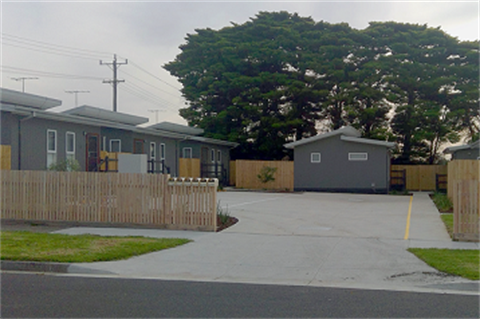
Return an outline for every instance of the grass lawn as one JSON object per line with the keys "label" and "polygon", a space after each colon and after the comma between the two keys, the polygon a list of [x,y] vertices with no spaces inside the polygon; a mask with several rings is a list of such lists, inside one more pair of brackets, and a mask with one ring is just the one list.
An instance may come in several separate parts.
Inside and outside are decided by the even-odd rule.
{"label": "grass lawn", "polygon": [[441,218],[446,227],[447,231],[452,239],[453,239],[453,214],[451,213],[444,213],[446,214],[441,214]]}
{"label": "grass lawn", "polygon": [[1,231],[1,260],[28,261],[57,262],[84,262],[107,261],[125,259],[134,256],[170,248],[185,244],[191,241],[187,239],[169,238],[124,237],[111,237],[92,235],[71,235],[40,233],[35,233],[23,231]]}
{"label": "grass lawn", "polygon": [[407,250],[414,254],[429,265],[440,271],[450,274],[456,275],[473,280],[480,280],[480,255],[478,250],[445,249],[429,249],[411,248]]}

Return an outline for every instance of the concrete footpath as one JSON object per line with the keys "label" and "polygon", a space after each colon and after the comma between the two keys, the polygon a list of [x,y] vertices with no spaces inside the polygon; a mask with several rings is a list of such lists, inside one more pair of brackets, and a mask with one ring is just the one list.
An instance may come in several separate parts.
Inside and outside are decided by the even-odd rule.
{"label": "concrete footpath", "polygon": [[[79,275],[202,281],[337,287],[446,293],[479,294],[479,283],[441,273],[430,267],[406,250],[411,247],[428,248],[479,249],[479,243],[463,243],[451,241],[434,205],[426,193],[415,193],[410,207],[410,196],[366,195],[317,193],[287,194],[243,192],[223,192],[219,194],[220,205],[240,220],[237,224],[219,233],[146,229],[100,228],[77,227],[55,231],[66,234],[90,234],[124,236],[173,237],[190,238],[193,242],[176,248],[148,254],[120,261],[68,265],[57,272]],[[2,263],[2,270],[19,268],[21,263]]]}

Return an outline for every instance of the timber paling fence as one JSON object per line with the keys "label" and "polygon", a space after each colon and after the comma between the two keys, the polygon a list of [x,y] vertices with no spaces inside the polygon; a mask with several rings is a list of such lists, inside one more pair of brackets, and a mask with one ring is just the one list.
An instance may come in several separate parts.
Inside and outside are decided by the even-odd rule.
{"label": "timber paling fence", "polygon": [[[243,160],[236,160],[234,167],[236,171],[234,175],[235,177],[235,185],[237,188],[256,189],[263,189],[284,190],[293,191],[294,187],[294,165],[292,161],[265,161]],[[257,176],[263,167],[271,167],[277,169],[273,175],[276,180],[266,183],[262,183]]]}
{"label": "timber paling fence", "polygon": [[136,174],[81,172],[19,171],[2,170],[0,174],[1,186],[1,219],[64,222],[78,222],[141,225],[172,229],[191,229],[209,231],[215,231],[217,226],[216,205],[216,195],[218,184],[217,179],[174,179],[162,174]]}
{"label": "timber paling fence", "polygon": [[472,180],[455,181],[453,193],[454,219],[454,239],[464,241],[479,241],[480,213],[480,182]]}
{"label": "timber paling fence", "polygon": [[[442,174],[442,176],[447,174],[447,165],[391,165],[391,186],[400,184],[404,186],[406,190],[425,191],[434,191],[438,189],[437,180],[437,176]],[[404,179],[403,182],[398,183],[401,175]],[[402,171],[406,175],[402,176]]]}
{"label": "timber paling fence", "polygon": [[454,208],[454,239],[465,241],[479,241],[480,227],[480,160],[455,160],[448,163],[448,195],[452,200]]}

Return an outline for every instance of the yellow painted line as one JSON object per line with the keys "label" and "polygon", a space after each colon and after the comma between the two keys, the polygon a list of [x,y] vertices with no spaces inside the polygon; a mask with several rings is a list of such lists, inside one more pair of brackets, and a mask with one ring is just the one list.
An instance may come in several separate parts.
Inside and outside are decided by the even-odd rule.
{"label": "yellow painted line", "polygon": [[406,227],[405,232],[404,240],[407,240],[409,237],[410,222],[411,218],[411,213],[413,198],[413,194],[410,198],[410,200],[408,212]]}

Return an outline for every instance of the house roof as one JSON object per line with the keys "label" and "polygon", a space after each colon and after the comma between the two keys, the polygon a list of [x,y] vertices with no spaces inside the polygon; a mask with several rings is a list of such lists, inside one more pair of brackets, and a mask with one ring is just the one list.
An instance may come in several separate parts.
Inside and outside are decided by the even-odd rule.
{"label": "house roof", "polygon": [[[170,138],[178,140],[191,140],[218,145],[227,146],[232,148],[238,146],[238,143],[201,137],[183,133],[158,129],[138,127],[133,123],[138,123],[146,118],[100,109],[99,114],[103,114],[100,116],[94,116],[95,112],[99,110],[98,108],[87,106],[78,107],[76,112],[63,112],[59,113],[48,111],[44,108],[29,106],[24,106],[19,103],[10,103],[8,98],[4,98],[3,94],[6,89],[0,88],[0,110],[32,118],[38,118],[70,123],[93,126],[114,128],[139,133]],[[43,99],[53,105],[57,106],[61,105],[61,101],[38,96],[33,96],[39,99],[31,102],[40,105],[39,102]],[[16,93],[15,95],[20,98],[24,95],[30,96],[32,95],[16,91],[6,90]],[[112,113],[117,113],[112,115],[116,121],[113,121],[104,115]],[[29,99],[16,99],[24,103],[28,103]],[[82,116],[77,113],[87,112],[88,116]],[[83,109],[83,111],[78,112],[78,109]]]}
{"label": "house roof", "polygon": [[7,89],[3,88],[0,88],[0,102],[6,104],[21,106],[30,108],[35,109],[44,110],[58,106],[62,105],[62,101],[55,99],[36,95]]}
{"label": "house roof", "polygon": [[100,108],[86,105],[84,105],[71,109],[67,110],[61,113],[72,115],[75,115],[92,119],[96,119],[105,120],[112,122],[120,123],[124,124],[135,125],[143,124],[148,122],[148,118],[133,115],[117,112],[112,111]]}
{"label": "house roof", "polygon": [[480,140],[478,140],[469,144],[464,145],[454,146],[446,148],[443,152],[447,154],[453,153],[457,151],[463,150],[474,149],[479,149],[480,141]]}
{"label": "house roof", "polygon": [[394,142],[390,142],[378,140],[363,138],[353,137],[342,135],[340,139],[346,141],[350,142],[366,144],[373,145],[384,146],[389,148],[393,148],[396,144]]}
{"label": "house roof", "polygon": [[354,128],[350,126],[345,126],[341,128],[327,133],[321,134],[311,137],[302,139],[297,141],[284,144],[284,148],[285,147],[289,149],[292,149],[298,146],[311,143],[320,140],[328,138],[334,136],[339,135],[343,135],[355,137],[360,137],[361,133],[357,130]]}
{"label": "house roof", "polygon": [[179,124],[168,122],[163,122],[148,126],[148,128],[157,129],[173,132],[186,134],[193,135],[200,135],[204,133],[204,130],[200,128],[191,127]]}
{"label": "house roof", "polygon": [[233,148],[237,147],[240,144],[238,143],[228,141],[220,140],[209,138],[197,136],[190,136],[186,139],[193,141],[197,141],[200,142],[213,144],[227,146]]}
{"label": "house roof", "polygon": [[341,128],[327,133],[317,135],[313,137],[305,138],[298,141],[293,142],[285,144],[284,147],[289,149],[293,149],[298,146],[311,143],[317,141],[335,136],[340,135],[341,140],[350,142],[374,145],[384,146],[390,148],[394,147],[396,143],[383,141],[364,138],[361,138],[361,133],[353,127],[349,126],[345,126]]}

